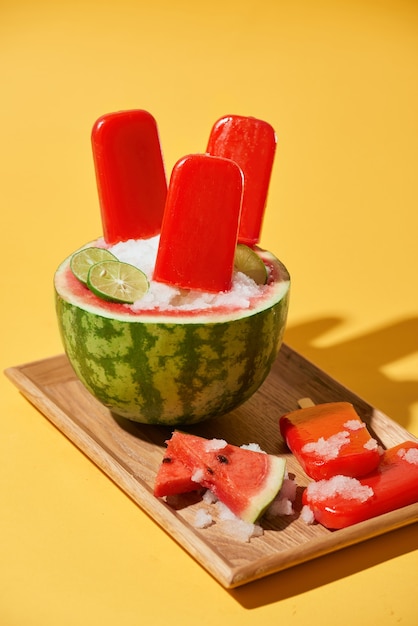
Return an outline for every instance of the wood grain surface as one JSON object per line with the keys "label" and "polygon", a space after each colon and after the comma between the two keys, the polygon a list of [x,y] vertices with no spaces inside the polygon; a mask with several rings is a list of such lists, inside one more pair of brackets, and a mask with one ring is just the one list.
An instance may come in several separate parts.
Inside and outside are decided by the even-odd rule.
{"label": "wood grain surface", "polygon": [[196,529],[193,522],[198,508],[205,506],[196,494],[177,498],[174,506],[153,496],[153,486],[156,473],[164,452],[165,442],[171,435],[171,428],[137,424],[113,415],[90,395],[76,377],[65,355],[60,355],[39,361],[8,368],[5,373],[27,399],[143,509],[199,563],[226,588],[236,587],[270,574],[418,521],[418,503],[342,530],[330,531],[318,524],[308,525],[299,518],[301,490],[310,481],[286,447],[280,435],[278,421],[281,414],[298,408],[298,399],[309,397],[315,403],[346,400],[352,403],[375,437],[386,448],[408,439],[418,441],[415,437],[390,418],[368,404],[287,346],[283,345],[270,374],[258,392],[242,406],[225,416],[212,419],[184,430],[201,436],[223,438],[235,445],[257,442],[268,454],[286,455],[288,472],[296,476],[298,491],[294,515],[262,519],[264,534],[247,542],[236,541],[227,531],[225,523],[218,519],[207,529]]}

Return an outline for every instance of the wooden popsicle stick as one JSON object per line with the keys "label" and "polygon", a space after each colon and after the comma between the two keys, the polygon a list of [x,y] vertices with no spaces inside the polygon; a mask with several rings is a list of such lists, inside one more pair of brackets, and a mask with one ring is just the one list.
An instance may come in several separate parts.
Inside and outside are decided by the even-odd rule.
{"label": "wooden popsicle stick", "polygon": [[160,231],[167,191],[167,184],[156,122],[151,114],[143,110],[129,110],[104,115],[97,120],[93,127],[91,136],[94,162],[105,242],[112,244],[130,239],[148,238],[157,235]]}
{"label": "wooden popsicle stick", "polygon": [[298,404],[300,408],[306,408],[315,406],[315,403],[309,397],[305,397],[298,400]]}
{"label": "wooden popsicle stick", "polygon": [[231,288],[242,194],[242,173],[237,164],[230,160],[205,154],[193,154],[185,157],[176,163],[171,176],[153,279],[157,281],[177,286],[184,289],[193,289],[215,293],[227,291]]}
{"label": "wooden popsicle stick", "polygon": [[242,209],[238,234],[238,241],[252,247],[259,241],[266,203],[272,168],[276,149],[277,139],[275,132],[271,125],[264,121],[253,117],[231,115],[219,119],[212,128],[208,142],[207,153],[231,159],[237,163],[243,172],[244,180]]}

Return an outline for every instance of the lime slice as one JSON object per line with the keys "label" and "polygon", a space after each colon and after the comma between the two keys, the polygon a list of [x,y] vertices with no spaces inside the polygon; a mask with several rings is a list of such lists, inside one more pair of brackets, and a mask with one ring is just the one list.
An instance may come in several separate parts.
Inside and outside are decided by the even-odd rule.
{"label": "lime slice", "polygon": [[148,291],[149,285],[147,277],[144,273],[133,265],[115,260],[104,260],[92,266],[89,271],[87,279],[87,285],[93,293],[105,300],[122,303],[132,303],[141,298]]}
{"label": "lime slice", "polygon": [[104,260],[116,260],[116,257],[109,251],[105,249],[96,247],[88,247],[77,252],[71,257],[70,266],[72,271],[78,280],[87,285],[87,278],[90,268],[95,264]]}
{"label": "lime slice", "polygon": [[234,266],[235,270],[243,273],[250,277],[257,284],[262,285],[266,283],[268,276],[267,269],[263,261],[253,249],[243,244],[238,244],[235,251]]}

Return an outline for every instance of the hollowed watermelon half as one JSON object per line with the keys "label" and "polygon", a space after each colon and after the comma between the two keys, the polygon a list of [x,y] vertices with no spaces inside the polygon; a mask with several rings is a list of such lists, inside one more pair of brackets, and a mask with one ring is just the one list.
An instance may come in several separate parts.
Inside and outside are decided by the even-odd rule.
{"label": "hollowed watermelon half", "polygon": [[290,281],[288,272],[281,262],[268,252],[260,251],[260,255],[269,267],[270,279],[261,296],[252,301],[251,306],[245,310],[229,307],[189,311],[133,311],[129,306],[105,301],[96,296],[71,273],[69,256],[57,269],[54,280],[57,318],[66,354],[78,378],[98,400],[116,414],[137,422],[170,425],[192,424],[214,416],[225,414],[247,400],[262,384],[269,372],[282,342],[287,317]]}

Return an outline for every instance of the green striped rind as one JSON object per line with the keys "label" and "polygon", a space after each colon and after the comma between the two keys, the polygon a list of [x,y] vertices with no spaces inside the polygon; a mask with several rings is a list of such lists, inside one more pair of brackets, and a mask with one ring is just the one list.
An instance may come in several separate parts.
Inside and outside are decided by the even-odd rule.
{"label": "green striped rind", "polygon": [[260,386],[269,372],[282,341],[288,309],[288,290],[281,290],[279,299],[260,311],[228,321],[201,321],[200,317],[186,321],[176,318],[151,321],[149,313],[144,321],[138,316],[116,319],[82,308],[79,303],[73,304],[68,294],[61,295],[56,287],[56,310],[65,350],[77,375],[91,393],[113,412],[127,418],[144,423],[175,425],[190,424],[228,412],[248,399]]}
{"label": "green striped rind", "polygon": [[283,484],[286,468],[286,462],[283,457],[269,456],[270,464],[270,469],[264,484],[257,494],[253,495],[245,508],[240,514],[241,519],[248,522],[253,523],[257,521],[262,516],[279,492]]}

